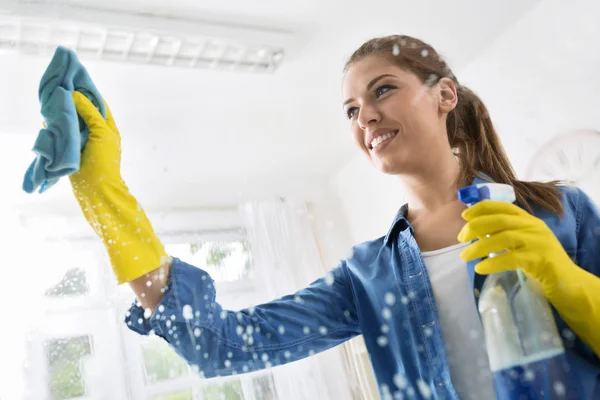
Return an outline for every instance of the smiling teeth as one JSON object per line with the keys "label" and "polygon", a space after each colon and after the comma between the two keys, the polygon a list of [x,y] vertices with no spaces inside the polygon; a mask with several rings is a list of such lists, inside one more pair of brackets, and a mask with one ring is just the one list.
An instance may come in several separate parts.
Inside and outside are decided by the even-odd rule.
{"label": "smiling teeth", "polygon": [[391,138],[395,136],[395,133],[388,133],[383,135],[382,135],[372,140],[371,145],[372,148],[374,149],[380,144],[384,141]]}

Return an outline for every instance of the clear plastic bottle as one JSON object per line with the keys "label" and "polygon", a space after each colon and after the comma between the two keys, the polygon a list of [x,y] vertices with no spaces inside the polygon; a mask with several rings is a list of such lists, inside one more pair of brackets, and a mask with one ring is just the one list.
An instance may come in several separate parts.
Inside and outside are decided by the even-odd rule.
{"label": "clear plastic bottle", "polygon": [[[498,400],[528,400],[581,399],[578,379],[570,373],[563,343],[559,334],[551,308],[538,283],[530,278],[520,269],[489,275],[482,286],[479,297],[478,308],[485,334],[486,346]],[[515,203],[515,193],[513,187],[502,184],[489,183],[465,187],[458,191],[459,200],[470,206],[485,199]],[[504,252],[490,254],[488,257],[496,257]]]}

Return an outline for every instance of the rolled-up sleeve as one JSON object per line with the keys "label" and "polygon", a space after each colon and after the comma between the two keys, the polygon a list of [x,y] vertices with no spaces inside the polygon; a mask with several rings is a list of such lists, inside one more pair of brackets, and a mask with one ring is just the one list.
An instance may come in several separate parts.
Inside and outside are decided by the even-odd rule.
{"label": "rolled-up sleeve", "polygon": [[224,310],[216,300],[216,291],[214,282],[207,272],[174,258],[164,298],[151,317],[135,302],[126,315],[126,323],[131,330],[143,335],[154,333],[163,338],[202,376],[206,378],[250,372],[295,361],[331,348],[359,334],[358,319],[352,290],[346,265],[342,263],[302,290],[267,303],[236,311]]}

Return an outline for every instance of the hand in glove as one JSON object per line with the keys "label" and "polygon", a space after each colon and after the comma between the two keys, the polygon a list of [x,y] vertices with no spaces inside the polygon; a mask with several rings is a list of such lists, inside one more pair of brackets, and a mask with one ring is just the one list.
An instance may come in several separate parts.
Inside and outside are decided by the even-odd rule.
{"label": "hand in glove", "polygon": [[597,331],[600,326],[600,278],[586,271],[575,264],[545,222],[515,205],[510,203],[485,200],[474,205],[463,212],[462,216],[467,222],[457,237],[460,242],[468,242],[479,238],[461,253],[461,258],[468,261],[488,256],[491,253],[507,252],[478,262],[475,268],[478,274],[490,274],[520,268],[530,277],[540,284],[547,298],[574,332],[600,356],[600,336]]}
{"label": "hand in glove", "polygon": [[114,272],[119,283],[129,282],[164,265],[168,260],[164,247],[156,236],[150,223],[138,202],[130,193],[121,176],[121,138],[110,111],[107,106],[107,116],[106,121],[92,103],[81,93],[73,91],[73,99],[78,113],[89,128],[89,138],[82,153],[80,170],[69,177],[77,200],[87,220],[101,239],[108,252]]}

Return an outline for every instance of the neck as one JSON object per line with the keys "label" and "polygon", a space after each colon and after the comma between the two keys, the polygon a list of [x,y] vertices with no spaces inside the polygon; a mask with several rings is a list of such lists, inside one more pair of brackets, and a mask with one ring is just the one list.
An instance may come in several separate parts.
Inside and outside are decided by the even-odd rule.
{"label": "neck", "polygon": [[460,172],[460,167],[459,163],[451,153],[449,157],[445,160],[430,166],[428,169],[421,170],[417,173],[406,175],[402,175],[402,179],[406,187],[410,213],[413,218],[421,214],[431,213],[449,204],[456,203],[457,199],[457,190],[466,184],[465,182],[457,182]]}

